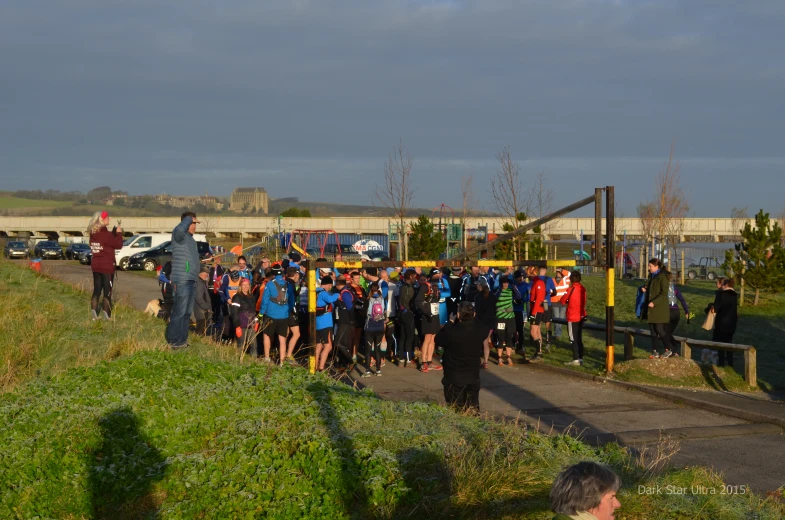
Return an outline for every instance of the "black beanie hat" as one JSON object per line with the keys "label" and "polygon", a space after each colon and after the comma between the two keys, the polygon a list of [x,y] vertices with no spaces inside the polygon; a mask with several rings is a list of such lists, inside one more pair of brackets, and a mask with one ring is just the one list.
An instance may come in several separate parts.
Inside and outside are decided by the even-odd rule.
{"label": "black beanie hat", "polygon": [[322,278],[320,284],[323,285],[333,285],[334,283],[333,279],[329,276],[326,276]]}

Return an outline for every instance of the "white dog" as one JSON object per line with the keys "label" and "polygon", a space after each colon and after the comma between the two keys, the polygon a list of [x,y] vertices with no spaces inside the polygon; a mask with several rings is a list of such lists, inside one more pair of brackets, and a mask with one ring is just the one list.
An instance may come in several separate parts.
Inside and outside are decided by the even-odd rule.
{"label": "white dog", "polygon": [[144,311],[147,315],[148,314],[153,317],[157,317],[161,309],[159,299],[154,299],[149,301]]}

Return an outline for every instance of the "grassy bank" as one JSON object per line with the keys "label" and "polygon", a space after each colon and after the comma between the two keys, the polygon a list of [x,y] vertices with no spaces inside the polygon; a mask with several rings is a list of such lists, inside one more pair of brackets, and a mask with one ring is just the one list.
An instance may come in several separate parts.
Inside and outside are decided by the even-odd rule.
{"label": "grassy bank", "polygon": [[[0,397],[0,479],[6,484],[0,493],[0,518],[393,518],[550,519],[547,496],[554,477],[566,464],[588,459],[609,463],[622,477],[625,485],[619,496],[624,505],[617,519],[703,518],[708,519],[781,518],[785,511],[778,503],[749,494],[720,495],[722,480],[701,468],[654,473],[669,454],[665,443],[634,457],[615,444],[596,450],[569,436],[545,436],[518,425],[462,416],[436,405],[389,402],[301,369],[238,363],[233,350],[197,343],[187,352],[169,353],[161,343],[162,324],[133,310],[120,308],[115,323],[87,321],[86,294],[6,262],[0,262],[0,288],[12,304],[2,317],[4,364],[14,367],[4,375],[8,391]],[[718,494],[639,494],[638,486],[706,487]]]}
{"label": "grassy bank", "polygon": [[[624,337],[617,333],[615,351],[616,379],[651,384],[740,391],[754,391],[743,381],[743,355],[735,355],[736,369],[701,365],[699,348],[693,351],[694,364],[681,360],[648,360],[651,348],[649,338],[637,337],[634,352],[635,361],[624,362]],[[770,296],[758,307],[747,305],[739,309],[739,320],[734,342],[756,346],[758,361],[758,382],[760,389],[766,391],[785,390],[785,351],[781,339],[785,331],[785,295]],[[714,298],[715,282],[692,282],[680,288],[696,318],[688,324],[683,316],[675,335],[704,340],[711,340],[711,333],[700,328],[706,315],[702,312]],[[617,280],[615,286],[615,311],[616,325],[648,328],[647,323],[635,317],[634,308],[636,292],[642,282],[630,280]],[[604,277],[586,276],[583,283],[587,288],[587,311],[590,323],[605,323],[605,281]],[[584,332],[584,342],[587,349],[583,367],[574,369],[605,375],[605,333]],[[562,339],[554,342],[555,347],[551,356],[546,356],[545,362],[560,366],[571,359],[571,352],[565,327]]]}

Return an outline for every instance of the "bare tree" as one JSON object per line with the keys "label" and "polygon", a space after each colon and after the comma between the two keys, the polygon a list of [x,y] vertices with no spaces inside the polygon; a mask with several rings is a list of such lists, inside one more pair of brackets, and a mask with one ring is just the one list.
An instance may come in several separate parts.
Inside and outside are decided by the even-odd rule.
{"label": "bare tree", "polygon": [[[491,178],[491,192],[492,200],[496,208],[505,218],[512,230],[518,228],[522,222],[528,218],[527,211],[531,205],[531,192],[525,191],[519,165],[512,160],[509,146],[505,146],[495,155],[500,165],[495,176]],[[513,239],[514,245],[514,259],[518,259],[520,255],[520,236]]]}
{"label": "bare tree", "polygon": [[408,252],[405,238],[407,233],[405,218],[412,205],[414,194],[414,190],[411,175],[413,159],[400,139],[398,146],[393,149],[384,165],[384,179],[381,185],[377,184],[374,193],[376,200],[382,205],[392,210],[398,221],[399,247],[403,246],[403,259],[408,259]]}
{"label": "bare tree", "polygon": [[674,161],[675,142],[671,144],[669,156],[662,169],[658,174],[655,181],[655,191],[656,195],[652,201],[639,204],[638,215],[647,238],[653,237],[655,233],[663,240],[670,242],[678,242],[685,232],[686,228],[686,219],[690,209],[685,193],[680,185],[680,165]]}
{"label": "bare tree", "polygon": [[749,220],[748,209],[747,207],[740,208],[734,207],[731,210],[731,229],[733,233],[732,237],[735,242],[741,239],[741,231],[745,223]]}
{"label": "bare tree", "polygon": [[461,221],[463,230],[462,231],[463,241],[462,246],[465,250],[467,243],[467,239],[466,234],[468,226],[468,218],[472,212],[477,202],[472,190],[473,180],[473,175],[469,175],[468,177],[461,177],[462,201],[462,217]]}

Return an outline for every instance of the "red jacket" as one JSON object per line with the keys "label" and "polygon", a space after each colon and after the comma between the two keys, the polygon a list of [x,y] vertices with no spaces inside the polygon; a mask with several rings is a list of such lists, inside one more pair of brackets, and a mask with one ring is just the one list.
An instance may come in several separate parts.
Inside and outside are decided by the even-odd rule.
{"label": "red jacket", "polygon": [[586,317],[586,312],[585,308],[586,300],[586,291],[584,286],[578,282],[574,282],[563,299],[566,306],[566,320],[569,322],[579,322]]}
{"label": "red jacket", "polygon": [[545,312],[542,305],[545,300],[546,292],[545,282],[540,277],[535,277],[530,292],[530,298],[531,304],[530,309],[530,313],[534,315]]}
{"label": "red jacket", "polygon": [[102,227],[98,232],[90,235],[90,245],[92,253],[91,267],[93,272],[112,275],[115,270],[115,250],[122,248],[123,244],[123,237],[119,234],[114,234],[105,227]]}

